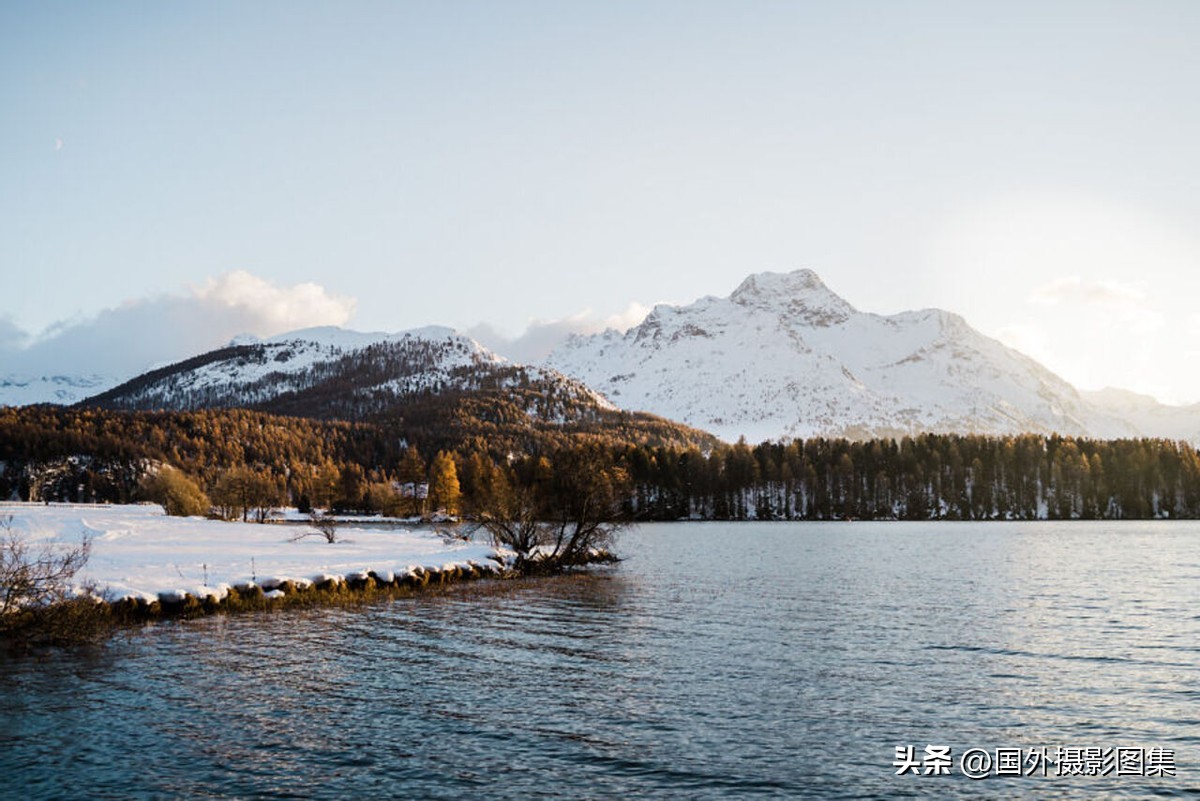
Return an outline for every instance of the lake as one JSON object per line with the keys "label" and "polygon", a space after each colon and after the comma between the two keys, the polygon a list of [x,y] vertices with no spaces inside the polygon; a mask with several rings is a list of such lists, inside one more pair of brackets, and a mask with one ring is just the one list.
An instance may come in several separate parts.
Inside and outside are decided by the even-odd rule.
{"label": "lake", "polygon": [[[1130,797],[1195,795],[1200,789],[1200,527],[1196,523],[679,523],[644,525],[621,535],[622,564],[580,577],[460,586],[447,593],[364,606],[162,623],[119,635],[103,647],[0,660],[0,795],[16,798],[127,797],[675,798]],[[1056,775],[1057,770],[1106,770],[1110,775]],[[978,781],[962,775],[964,754],[970,755]]]}

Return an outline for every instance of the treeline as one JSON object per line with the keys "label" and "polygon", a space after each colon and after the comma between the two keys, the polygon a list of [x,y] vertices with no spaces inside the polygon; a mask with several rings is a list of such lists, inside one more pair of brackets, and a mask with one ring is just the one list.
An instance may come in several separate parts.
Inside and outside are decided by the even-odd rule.
{"label": "treeline", "polygon": [[839,439],[817,439],[753,447],[740,443],[711,452],[629,449],[624,455],[636,487],[632,507],[639,516],[651,519],[699,518],[746,520],[938,519],[975,520],[1200,518],[1200,453],[1187,443],[1153,439],[1102,441],[1054,436],[1029,435],[1010,437],[925,435],[919,437],[858,442]]}
{"label": "treeline", "polygon": [[145,476],[169,464],[210,495],[226,499],[235,476],[244,486],[254,474],[271,488],[269,503],[409,514],[433,511],[441,501],[427,498],[435,462],[443,477],[451,470],[457,485],[454,505],[470,512],[497,486],[552,487],[559,472],[579,469],[579,453],[588,452],[588,463],[621,476],[627,514],[637,519],[836,520],[1200,518],[1200,454],[1189,444],[1150,439],[1103,441],[1039,435],[1004,437],[933,435],[863,442],[823,439],[757,445],[681,442],[673,428],[658,438],[645,427],[613,425],[524,438],[507,435],[503,417],[488,428],[471,411],[436,435],[399,420],[368,423],[321,421],[240,410],[135,413],[53,407],[0,408],[0,498],[127,502],[142,497]]}

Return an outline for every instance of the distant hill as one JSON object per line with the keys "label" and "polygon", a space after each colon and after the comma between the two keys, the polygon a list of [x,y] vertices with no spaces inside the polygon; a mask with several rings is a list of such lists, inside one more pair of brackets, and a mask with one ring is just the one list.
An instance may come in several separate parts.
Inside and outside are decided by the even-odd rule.
{"label": "distant hill", "polygon": [[708,434],[647,414],[628,414],[585,385],[549,369],[512,364],[466,336],[447,328],[431,327],[393,334],[366,334],[335,328],[305,329],[261,341],[244,340],[137,377],[83,402],[84,407],[126,411],[185,411],[242,408],[297,417],[385,423],[401,435],[453,447],[472,438],[500,440],[524,451],[563,437],[591,435],[636,443],[707,446],[715,440]]}

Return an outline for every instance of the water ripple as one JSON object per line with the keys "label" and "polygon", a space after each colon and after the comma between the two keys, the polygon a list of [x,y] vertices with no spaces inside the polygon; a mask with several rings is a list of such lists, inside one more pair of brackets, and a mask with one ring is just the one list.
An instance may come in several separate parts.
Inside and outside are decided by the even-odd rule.
{"label": "water ripple", "polygon": [[[1200,558],[1200,527],[1188,524],[672,525],[644,526],[621,543],[628,561],[592,575],[526,583],[487,583],[354,609],[322,609],[164,624],[129,633],[96,650],[0,663],[7,681],[0,699],[0,795],[24,798],[88,797],[449,798],[900,798],[1075,798],[1197,795],[1200,727],[1194,684],[1200,617],[1188,607]],[[975,784],[955,777],[896,777],[891,763],[896,745],[970,747],[1157,746],[1178,748],[1180,775],[1173,779],[996,779]]]}

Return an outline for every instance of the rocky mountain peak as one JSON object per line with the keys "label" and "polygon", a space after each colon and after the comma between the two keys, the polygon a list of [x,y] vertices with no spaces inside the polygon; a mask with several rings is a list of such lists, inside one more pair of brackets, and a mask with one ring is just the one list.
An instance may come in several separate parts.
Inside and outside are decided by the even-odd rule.
{"label": "rocky mountain peak", "polygon": [[826,326],[844,322],[857,311],[854,307],[827,287],[815,272],[808,268],[786,273],[763,272],[748,276],[730,296],[730,301],[742,306],[770,311],[798,319],[809,325]]}
{"label": "rocky mountain peak", "polygon": [[742,434],[752,441],[792,437],[902,437],[926,432],[1006,435],[1030,432],[1096,436],[1129,436],[1137,429],[1125,420],[1087,403],[1072,386],[1036,362],[973,329],[962,317],[936,308],[882,315],[861,312],[829,289],[812,270],[749,275],[727,298],[704,297],[687,306],[658,306],[643,324],[619,339],[579,336],[552,352],[546,364],[595,388],[623,408],[654,412],[713,432],[731,442]]}

